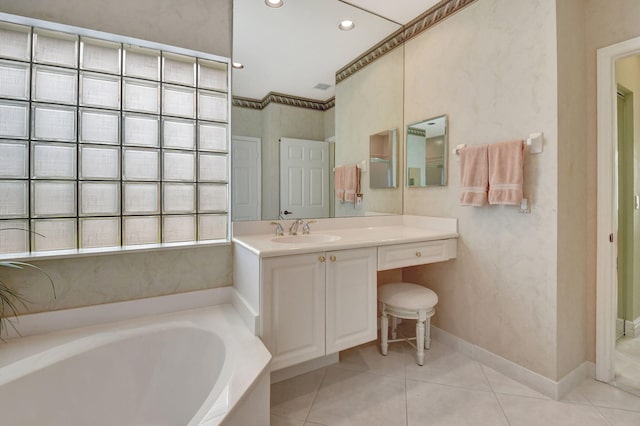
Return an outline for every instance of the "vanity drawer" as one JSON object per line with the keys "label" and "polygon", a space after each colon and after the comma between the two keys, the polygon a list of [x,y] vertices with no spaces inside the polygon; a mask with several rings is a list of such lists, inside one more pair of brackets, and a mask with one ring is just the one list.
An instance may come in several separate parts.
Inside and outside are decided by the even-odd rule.
{"label": "vanity drawer", "polygon": [[401,244],[386,246],[380,246],[378,249],[378,270],[385,270],[438,262],[445,261],[456,257],[456,238],[451,239],[440,240],[425,242]]}

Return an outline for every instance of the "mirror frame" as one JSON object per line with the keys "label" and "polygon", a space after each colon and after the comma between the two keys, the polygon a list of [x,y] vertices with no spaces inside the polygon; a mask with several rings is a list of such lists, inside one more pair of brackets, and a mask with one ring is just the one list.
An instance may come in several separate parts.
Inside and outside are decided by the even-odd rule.
{"label": "mirror frame", "polygon": [[[398,148],[397,127],[370,135],[369,140],[369,187],[373,189],[393,189],[398,187]],[[386,141],[382,142],[383,148],[386,153],[387,149],[389,153],[387,172],[387,185],[374,186],[375,179],[374,174],[374,165],[383,161],[385,157],[377,156],[373,155],[374,149],[374,145],[377,145],[381,139],[386,137]]]}
{"label": "mirror frame", "polygon": [[[446,187],[448,184],[448,162],[449,158],[448,149],[449,144],[448,141],[448,128],[449,120],[447,114],[444,114],[432,117],[409,124],[406,127],[405,140],[405,186],[408,188],[433,188]],[[432,184],[430,185],[426,183],[422,185],[410,185],[409,168],[409,150],[410,134],[409,129],[413,126],[433,121],[440,119],[444,119],[443,148],[442,165],[444,170],[442,171],[441,184],[436,185]],[[426,167],[426,157],[425,159],[425,169]]]}

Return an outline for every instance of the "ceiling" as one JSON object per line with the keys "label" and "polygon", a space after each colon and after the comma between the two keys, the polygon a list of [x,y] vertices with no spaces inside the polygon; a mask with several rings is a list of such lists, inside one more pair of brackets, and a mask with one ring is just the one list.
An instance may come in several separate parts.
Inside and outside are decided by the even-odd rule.
{"label": "ceiling", "polygon": [[[335,94],[335,73],[365,51],[398,29],[404,24],[431,7],[439,0],[403,0],[397,3],[386,0],[349,0],[349,3],[337,0],[284,0],[284,6],[277,9],[266,7],[264,0],[233,0],[233,61],[243,63],[244,69],[232,71],[232,95],[261,100],[270,92],[274,92],[321,101],[330,100]],[[350,31],[340,31],[337,24],[344,19],[355,21],[355,28]],[[318,84],[328,85],[327,90],[313,88]]]}

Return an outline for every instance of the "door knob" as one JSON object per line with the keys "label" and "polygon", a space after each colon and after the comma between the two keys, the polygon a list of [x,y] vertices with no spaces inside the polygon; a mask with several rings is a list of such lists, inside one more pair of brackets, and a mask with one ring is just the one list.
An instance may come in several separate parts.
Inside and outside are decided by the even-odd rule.
{"label": "door knob", "polygon": [[319,259],[319,260],[321,263],[325,262],[326,258],[324,256],[320,256]]}
{"label": "door knob", "polygon": [[333,256],[333,254],[330,258],[331,261],[336,261],[336,256]]}

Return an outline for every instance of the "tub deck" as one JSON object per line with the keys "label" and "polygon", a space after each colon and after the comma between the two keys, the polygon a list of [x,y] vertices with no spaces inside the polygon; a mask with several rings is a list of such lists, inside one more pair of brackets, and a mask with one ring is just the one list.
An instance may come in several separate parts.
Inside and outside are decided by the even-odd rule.
{"label": "tub deck", "polygon": [[[38,398],[42,398],[51,409],[56,406],[56,398],[65,396],[52,392],[37,396],[37,382],[33,378],[40,377],[44,380],[58,380],[51,377],[69,377],[68,371],[74,371],[74,359],[86,361],[82,355],[99,353],[103,351],[127,352],[127,342],[140,342],[136,346],[147,345],[150,353],[137,354],[128,364],[139,362],[126,376],[135,375],[135,371],[143,370],[144,363],[163,356],[156,352],[166,352],[170,358],[185,361],[202,370],[209,366],[216,371],[218,379],[212,385],[204,402],[194,413],[187,425],[245,424],[268,425],[269,377],[268,366],[271,356],[258,337],[250,332],[232,305],[223,304],[214,306],[161,314],[13,339],[0,346],[0,395],[5,391],[11,393],[12,387],[20,383],[34,390],[23,409],[28,406],[35,407],[39,405]],[[20,404],[5,404],[0,398],[0,411],[5,419],[12,410],[21,410]],[[167,341],[163,347],[142,342],[146,339],[153,339],[154,334],[163,335]],[[256,406],[255,415],[247,419],[240,406],[246,406],[248,402]],[[62,376],[52,376],[49,372],[65,364],[68,372]],[[169,371],[174,377],[171,382],[180,378],[181,371]],[[211,358],[211,364],[206,361],[198,362],[202,356]],[[180,370],[167,367],[166,363],[159,369],[170,370]],[[189,346],[202,353],[189,353]],[[186,390],[174,395],[190,395]],[[91,424],[107,424],[98,420]],[[111,306],[116,312],[119,304]],[[205,341],[200,349],[198,341]],[[100,371],[101,365],[95,365],[96,370]],[[67,399],[59,404],[70,404]],[[109,401],[100,401],[108,407]],[[173,363],[179,365],[182,369],[184,363]],[[180,334],[189,335],[183,339]],[[11,423],[16,426],[23,423]]]}

